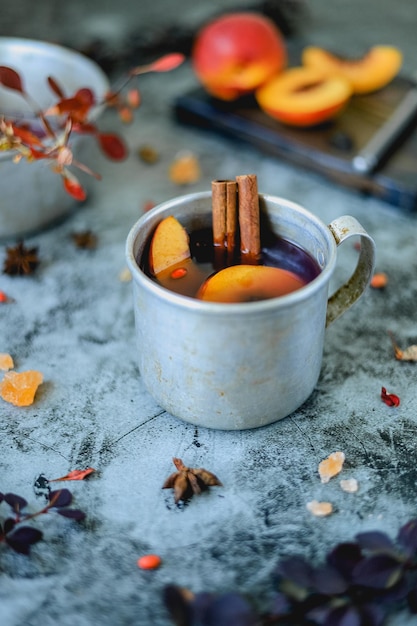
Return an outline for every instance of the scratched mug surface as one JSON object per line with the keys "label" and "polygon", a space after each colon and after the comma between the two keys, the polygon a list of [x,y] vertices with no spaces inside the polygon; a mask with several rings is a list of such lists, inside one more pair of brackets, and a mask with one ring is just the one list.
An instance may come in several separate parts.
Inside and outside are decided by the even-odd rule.
{"label": "scratched mug surface", "polygon": [[[262,301],[239,303],[215,303],[182,296],[163,288],[146,275],[139,266],[153,232],[160,221],[170,215],[175,216],[188,231],[211,225],[211,192],[200,192],[169,200],[143,215],[129,232],[126,245],[127,261],[132,274],[137,350],[141,378],[153,398],[172,415],[199,426],[227,430],[247,429],[266,425],[286,417],[302,405],[314,390],[320,373],[326,327],[347,310],[361,295],[368,285],[374,269],[375,247],[373,240],[354,217],[348,216],[339,217],[327,225],[302,207],[288,200],[263,194],[259,195],[260,207],[276,234],[300,246],[317,262],[321,271],[311,282],[290,294]],[[329,298],[329,281],[336,265],[338,245],[353,235],[361,236],[360,254],[350,279]]]}

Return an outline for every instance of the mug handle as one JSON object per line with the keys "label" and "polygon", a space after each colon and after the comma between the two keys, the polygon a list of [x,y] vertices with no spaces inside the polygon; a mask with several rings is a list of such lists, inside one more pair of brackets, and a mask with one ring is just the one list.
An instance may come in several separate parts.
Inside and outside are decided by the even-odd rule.
{"label": "mug handle", "polygon": [[361,237],[360,255],[355,269],[350,279],[335,292],[328,300],[326,320],[326,327],[328,326],[344,313],[363,293],[371,280],[374,271],[375,263],[375,244],[373,240],[357,220],[353,216],[346,215],[335,219],[328,226],[338,246],[351,236],[358,235]]}

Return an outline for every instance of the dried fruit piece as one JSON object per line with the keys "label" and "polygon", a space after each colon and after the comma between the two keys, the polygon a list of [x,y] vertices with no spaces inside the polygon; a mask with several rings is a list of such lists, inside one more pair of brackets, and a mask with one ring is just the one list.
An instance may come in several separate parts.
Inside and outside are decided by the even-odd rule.
{"label": "dried fruit piece", "polygon": [[24,372],[7,372],[0,384],[0,396],[6,401],[16,406],[28,406],[32,404],[38,387],[43,381],[43,376],[39,371],[33,370],[29,370]]}
{"label": "dried fruit piece", "polygon": [[372,278],[370,282],[370,286],[375,289],[380,289],[385,288],[388,282],[388,277],[385,273],[381,272],[382,273],[375,273]]}
{"label": "dried fruit piece", "polygon": [[170,475],[165,481],[162,487],[163,489],[170,488],[174,489],[175,504],[182,500],[186,500],[191,498],[193,494],[197,495],[210,486],[222,486],[222,484],[214,474],[202,468],[189,468],[184,465],[181,459],[177,458],[173,458],[173,462],[178,471]]}
{"label": "dried fruit piece", "polygon": [[396,344],[394,339],[392,333],[389,333],[391,337],[392,342],[396,359],[404,361],[417,361],[417,345],[412,345],[405,349],[406,350],[401,350],[397,344]]}
{"label": "dried fruit piece", "polygon": [[137,564],[140,569],[149,570],[156,569],[161,565],[162,561],[161,557],[155,554],[148,554],[144,555],[137,560]]}
{"label": "dried fruit piece", "polygon": [[352,478],[348,479],[343,479],[340,481],[340,485],[343,491],[351,493],[357,492],[358,490],[358,482],[355,478]]}
{"label": "dried fruit piece", "polygon": [[345,458],[345,453],[338,451],[331,454],[324,460],[319,463],[318,470],[322,483],[327,483],[331,478],[340,473],[342,469]]}
{"label": "dried fruit piece", "polygon": [[171,181],[178,185],[185,185],[197,182],[201,176],[201,172],[199,162],[196,156],[190,152],[185,152],[177,155],[171,164],[169,170],[169,177]]}
{"label": "dried fruit piece", "polygon": [[306,508],[315,516],[322,517],[330,515],[333,511],[333,505],[329,502],[320,502],[316,500],[312,500],[306,504]]}
{"label": "dried fruit piece", "polygon": [[400,399],[396,394],[388,393],[385,387],[381,387],[381,398],[384,403],[388,406],[397,407],[400,405]]}
{"label": "dried fruit piece", "polygon": [[0,369],[6,371],[14,368],[14,363],[12,358],[10,354],[6,353],[0,353]]}

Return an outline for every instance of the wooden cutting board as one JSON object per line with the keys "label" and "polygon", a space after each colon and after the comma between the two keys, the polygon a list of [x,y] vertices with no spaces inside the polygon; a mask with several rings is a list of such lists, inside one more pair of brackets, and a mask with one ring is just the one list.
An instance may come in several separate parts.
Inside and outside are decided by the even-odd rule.
{"label": "wooden cutting board", "polygon": [[372,195],[396,206],[409,210],[417,209],[417,113],[412,117],[407,126],[390,148],[377,168],[370,174],[362,175],[353,168],[353,159],[375,135],[397,109],[405,96],[414,85],[410,80],[398,76],[388,86],[373,94],[353,97],[344,111],[336,120],[307,129],[288,127],[263,113],[252,96],[242,98],[231,103],[218,100],[209,96],[204,90],[199,88],[178,97],[174,104],[174,113],[179,122],[218,132],[230,138],[246,142],[267,153],[322,174],[339,184],[353,188],[363,193]]}

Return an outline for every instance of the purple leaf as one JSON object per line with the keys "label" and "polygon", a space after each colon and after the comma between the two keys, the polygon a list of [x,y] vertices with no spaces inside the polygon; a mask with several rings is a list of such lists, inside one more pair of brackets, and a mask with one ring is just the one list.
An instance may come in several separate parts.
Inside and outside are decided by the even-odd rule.
{"label": "purple leaf", "polygon": [[350,579],[353,569],[363,558],[360,548],[357,543],[349,543],[347,542],[338,544],[327,556],[327,562],[334,567],[346,577]]}
{"label": "purple leaf", "polygon": [[283,560],[279,563],[275,573],[280,576],[288,579],[302,587],[310,587],[314,570],[308,562],[301,557],[294,557]]}
{"label": "purple leaf", "polygon": [[[337,608],[333,610],[329,613],[325,622],[324,621],[324,626],[363,626],[362,620],[360,615],[355,607],[347,606],[343,606]],[[366,626],[372,626],[370,624]]]}
{"label": "purple leaf", "polygon": [[331,595],[344,593],[347,588],[347,583],[343,576],[336,569],[330,565],[324,565],[315,571],[313,577],[313,586],[318,592],[327,595]]}
{"label": "purple leaf", "polygon": [[12,518],[7,518],[4,523],[4,530],[5,534],[6,534],[12,531],[16,524],[16,521]]}
{"label": "purple leaf", "polygon": [[400,579],[402,572],[402,568],[397,559],[387,555],[376,555],[364,559],[356,565],[353,571],[353,579],[354,583],[370,588],[377,589],[387,589],[394,586]]}
{"label": "purple leaf", "polygon": [[399,543],[403,546],[413,555],[417,549],[417,519],[413,519],[415,520],[411,520],[403,526],[401,527],[397,538]]}
{"label": "purple leaf", "polygon": [[203,623],[209,626],[229,626],[233,624],[233,626],[256,626],[259,622],[252,608],[243,597],[236,593],[226,593],[226,594],[216,597],[209,606],[204,619]]}
{"label": "purple leaf", "polygon": [[76,509],[68,509],[62,508],[64,509],[58,509],[56,512],[62,516],[67,518],[72,519],[79,521],[83,520],[86,516],[84,512],[80,510]]}
{"label": "purple leaf", "polygon": [[171,619],[176,626],[190,626],[192,621],[190,602],[185,597],[182,591],[182,589],[174,585],[167,585],[163,592],[163,601]]}
{"label": "purple leaf", "polygon": [[71,504],[72,500],[72,495],[70,491],[66,489],[62,489],[60,490],[50,491],[49,497],[50,507],[65,507]]}
{"label": "purple leaf", "polygon": [[11,493],[6,493],[4,496],[4,500],[6,501],[16,514],[19,514],[21,510],[27,506],[27,501],[23,498],[15,494]]}
{"label": "purple leaf", "polygon": [[347,605],[333,609],[328,615],[324,622],[324,626],[381,626],[385,618],[385,613],[378,607],[370,604],[358,606]]}
{"label": "purple leaf", "polygon": [[413,614],[417,614],[417,587],[414,587],[414,588],[410,590],[407,596],[407,601],[409,609]]}
{"label": "purple leaf", "polygon": [[278,592],[273,596],[271,607],[269,612],[271,616],[276,617],[281,617],[286,615],[290,612],[291,608],[289,601],[286,595],[282,592]]}
{"label": "purple leaf", "polygon": [[368,532],[361,533],[356,536],[358,543],[362,549],[367,550],[374,552],[383,551],[395,551],[395,547],[392,541],[389,536],[382,532],[378,531],[372,531]]}
{"label": "purple leaf", "polygon": [[4,494],[0,492],[0,504],[4,499]]}
{"label": "purple leaf", "polygon": [[24,526],[19,528],[10,535],[7,536],[6,539],[7,544],[14,550],[19,553],[24,554],[29,554],[31,545],[41,540],[43,535],[41,531],[31,527],[26,527]]}

